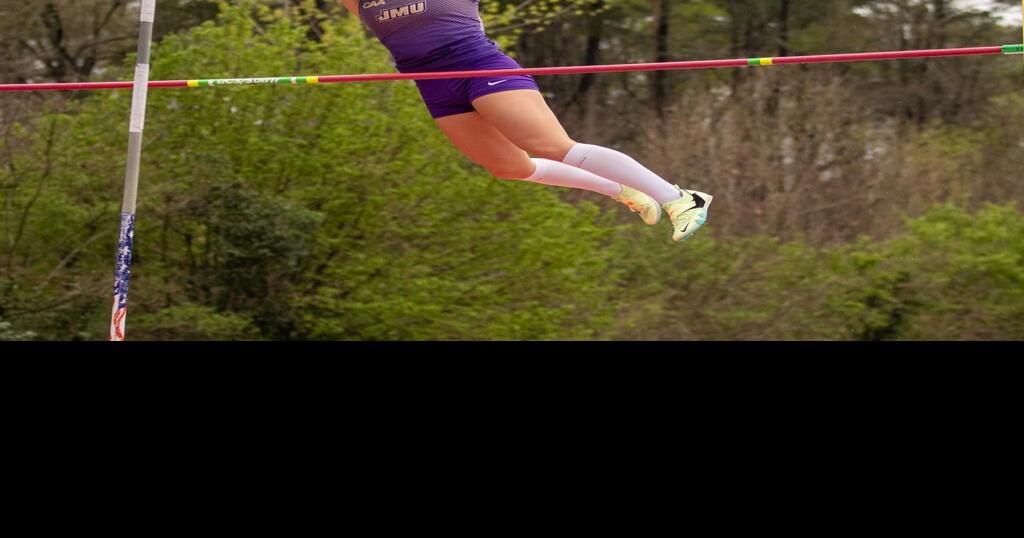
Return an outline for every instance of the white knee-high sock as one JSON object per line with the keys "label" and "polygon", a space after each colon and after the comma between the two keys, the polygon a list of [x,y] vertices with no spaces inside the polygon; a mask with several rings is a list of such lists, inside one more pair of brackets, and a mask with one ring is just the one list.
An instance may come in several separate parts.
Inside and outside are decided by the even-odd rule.
{"label": "white knee-high sock", "polygon": [[555,161],[534,158],[530,160],[536,165],[535,173],[524,180],[547,185],[583,189],[603,194],[612,197],[622,194],[622,185],[609,180],[582,169]]}
{"label": "white knee-high sock", "polygon": [[564,160],[566,164],[591,172],[602,177],[636,189],[649,195],[663,205],[669,202],[680,198],[680,191],[671,184],[652,172],[632,158],[618,151],[599,146],[584,144],[578,144],[569,151]]}

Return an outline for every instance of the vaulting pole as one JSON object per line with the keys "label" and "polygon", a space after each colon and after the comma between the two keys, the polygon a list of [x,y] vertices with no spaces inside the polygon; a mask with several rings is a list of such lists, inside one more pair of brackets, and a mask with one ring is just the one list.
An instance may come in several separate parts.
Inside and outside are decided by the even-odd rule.
{"label": "vaulting pole", "polygon": [[118,248],[116,260],[113,308],[110,330],[110,341],[125,341],[125,332],[129,283],[132,261],[136,214],[136,206],[140,169],[144,125],[149,83],[150,54],[155,16],[155,0],[142,0],[138,49],[138,58],[135,75],[129,130],[129,142]]}

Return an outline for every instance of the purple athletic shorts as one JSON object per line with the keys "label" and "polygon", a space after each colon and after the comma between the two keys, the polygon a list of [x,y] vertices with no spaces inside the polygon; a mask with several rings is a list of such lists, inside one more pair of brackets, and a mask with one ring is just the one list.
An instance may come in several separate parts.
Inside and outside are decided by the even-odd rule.
{"label": "purple athletic shorts", "polygon": [[[422,98],[433,118],[437,118],[474,111],[472,103],[475,99],[490,94],[512,90],[540,90],[532,76],[504,76],[496,77],[431,80],[416,81]],[[465,60],[447,59],[442,63],[417,67],[414,71],[421,72],[461,71],[503,69],[517,69],[522,67],[517,62],[500,51],[496,49],[493,53]]]}

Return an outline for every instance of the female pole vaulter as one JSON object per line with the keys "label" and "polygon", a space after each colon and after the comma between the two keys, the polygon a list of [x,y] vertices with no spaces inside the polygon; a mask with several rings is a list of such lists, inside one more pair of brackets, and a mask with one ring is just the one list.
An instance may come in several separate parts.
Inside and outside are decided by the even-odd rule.
{"label": "female pole vaulter", "polygon": [[[497,178],[529,181],[547,185],[588,190],[611,197],[642,217],[648,225],[658,224],[664,208],[674,228],[673,241],[684,241],[704,225],[713,197],[705,193],[682,189],[664,180],[627,155],[611,149],[572,140],[544,100],[534,79],[529,76],[498,77],[416,81],[422,99],[439,128],[463,154]],[[353,14],[359,16],[391,54],[398,70],[404,73],[485,70],[522,68],[517,62],[503,53],[486,35],[478,10],[480,0],[339,0]]]}

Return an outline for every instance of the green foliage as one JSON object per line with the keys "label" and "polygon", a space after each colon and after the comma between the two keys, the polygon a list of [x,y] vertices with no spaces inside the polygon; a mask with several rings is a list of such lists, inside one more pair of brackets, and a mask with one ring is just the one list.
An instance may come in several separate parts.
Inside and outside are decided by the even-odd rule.
{"label": "green foliage", "polygon": [[529,33],[541,31],[550,26],[557,20],[568,15],[583,16],[596,16],[609,9],[609,4],[615,4],[617,0],[540,0],[525,2],[518,0],[482,1],[480,7],[481,16],[490,36],[494,36],[496,42],[511,53],[513,45]]}
{"label": "green foliage", "polygon": [[132,318],[131,339],[139,340],[259,340],[259,331],[250,319],[244,315],[221,311],[211,307],[187,303],[182,303],[150,313],[144,313]]}
{"label": "green foliage", "polygon": [[[976,214],[948,205],[934,208],[923,217],[908,221],[906,231],[882,243],[864,239],[856,244],[817,249],[799,242],[783,243],[767,238],[716,241],[705,237],[687,244],[685,253],[648,246],[656,254],[658,271],[641,271],[648,263],[635,262],[632,299],[623,306],[619,337],[640,339],[871,340],[1024,340],[1024,215],[1014,206],[990,206]],[[674,265],[674,273],[659,269]]]}
{"label": "green foliage", "polygon": [[0,341],[9,341],[32,340],[35,336],[35,334],[31,332],[21,332],[14,330],[9,322],[4,321],[0,317]]}

